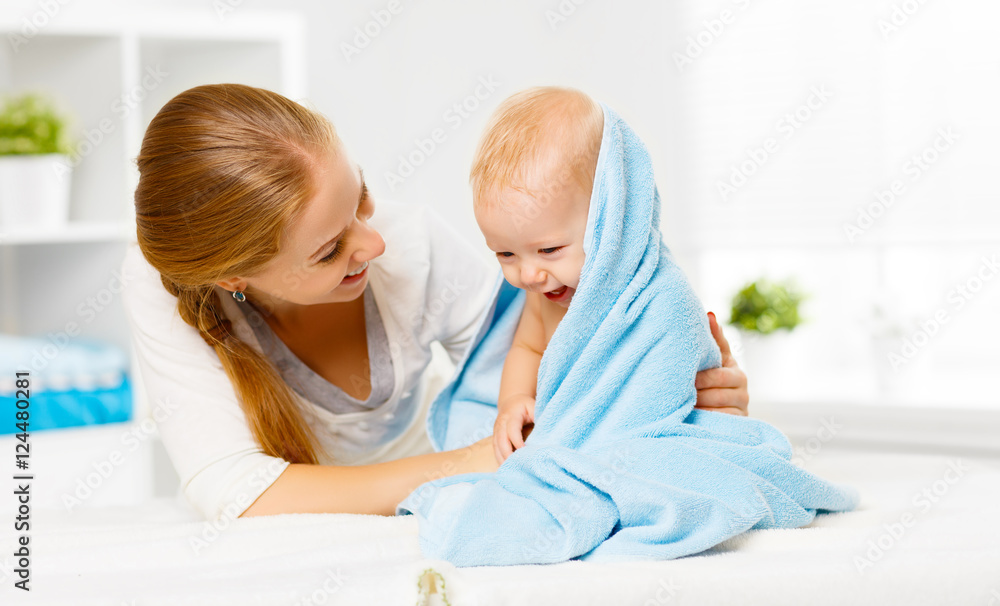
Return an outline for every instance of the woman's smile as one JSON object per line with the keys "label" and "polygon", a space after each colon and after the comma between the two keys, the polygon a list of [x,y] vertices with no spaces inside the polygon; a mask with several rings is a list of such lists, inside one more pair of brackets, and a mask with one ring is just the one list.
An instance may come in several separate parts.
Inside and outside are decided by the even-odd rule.
{"label": "woman's smile", "polygon": [[368,262],[366,261],[359,267],[352,272],[347,274],[341,282],[341,286],[352,286],[364,280],[367,276]]}

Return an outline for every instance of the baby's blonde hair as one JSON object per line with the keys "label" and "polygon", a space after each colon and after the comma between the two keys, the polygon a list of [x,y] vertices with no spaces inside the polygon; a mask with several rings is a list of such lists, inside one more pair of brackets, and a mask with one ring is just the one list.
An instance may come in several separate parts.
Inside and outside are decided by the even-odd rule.
{"label": "baby's blonde hair", "polygon": [[516,93],[502,102],[492,115],[480,140],[474,156],[470,176],[475,206],[487,204],[491,197],[507,189],[530,193],[526,182],[533,176],[540,176],[542,187],[547,190],[572,180],[589,192],[592,188],[603,131],[603,110],[599,104],[579,90],[559,87],[535,87]]}

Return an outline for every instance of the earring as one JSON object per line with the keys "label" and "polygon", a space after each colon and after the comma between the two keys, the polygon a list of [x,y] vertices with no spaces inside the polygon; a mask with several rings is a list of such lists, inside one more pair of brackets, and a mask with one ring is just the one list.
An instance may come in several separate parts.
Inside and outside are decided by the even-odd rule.
{"label": "earring", "polygon": [[245,295],[242,291],[238,290],[237,290],[232,293],[233,298],[238,302],[241,303],[245,301],[246,299]]}

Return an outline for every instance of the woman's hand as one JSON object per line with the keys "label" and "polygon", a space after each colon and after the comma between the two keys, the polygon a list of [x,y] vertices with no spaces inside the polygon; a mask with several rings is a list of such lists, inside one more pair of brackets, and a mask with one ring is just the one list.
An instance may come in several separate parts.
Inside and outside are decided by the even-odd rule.
{"label": "woman's hand", "polygon": [[497,462],[501,465],[515,450],[524,446],[525,428],[533,424],[534,416],[535,398],[525,395],[517,395],[511,397],[504,402],[498,414],[494,427],[493,445]]}
{"label": "woman's hand", "polygon": [[745,374],[738,366],[732,355],[728,342],[721,329],[713,312],[708,312],[710,326],[712,334],[722,353],[722,367],[704,370],[697,373],[695,383],[697,391],[697,402],[695,408],[722,412],[744,416],[748,415],[748,401],[747,378]]}
{"label": "woman's hand", "polygon": [[474,472],[481,472],[488,473],[496,471],[499,467],[500,462],[496,457],[494,445],[494,438],[491,436],[483,439],[469,446],[472,452],[472,459],[471,464]]}

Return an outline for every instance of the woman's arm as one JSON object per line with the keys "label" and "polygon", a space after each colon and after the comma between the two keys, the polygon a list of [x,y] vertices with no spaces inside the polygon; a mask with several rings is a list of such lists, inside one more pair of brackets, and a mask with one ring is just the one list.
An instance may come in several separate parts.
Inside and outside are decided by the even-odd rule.
{"label": "woman's arm", "polygon": [[743,416],[748,416],[748,402],[747,377],[739,367],[732,355],[728,342],[721,329],[713,312],[708,312],[710,326],[712,334],[720,348],[722,355],[722,365],[718,368],[704,370],[696,374],[697,402],[695,408],[710,410]]}
{"label": "woman's arm", "polygon": [[213,348],[202,339],[197,331],[182,320],[177,312],[177,299],[164,289],[158,272],[145,261],[137,244],[128,246],[121,272],[127,282],[122,295],[123,306],[130,325],[132,341],[150,413],[157,425],[158,434],[178,475],[185,498],[209,520],[236,516],[247,507],[288,464],[285,460],[264,454],[252,435],[234,389]]}
{"label": "woman's arm", "polygon": [[424,482],[448,476],[466,473],[495,471],[498,466],[493,453],[492,438],[486,438],[465,448],[410,457],[382,463],[359,466],[328,466],[292,464],[242,513],[241,517],[290,513],[351,513],[393,515],[397,504]]}
{"label": "woman's arm", "polygon": [[316,511],[371,513],[393,513],[394,506],[427,479],[474,471],[491,471],[497,469],[491,438],[465,449],[419,456],[383,464],[352,467],[333,467],[294,465],[263,453],[251,434],[235,392],[213,349],[193,329],[178,317],[176,299],[164,290],[158,275],[144,260],[136,245],[131,246],[123,263],[123,274],[128,280],[123,300],[144,385],[160,437],[178,474],[186,497],[207,519],[238,516],[253,504],[251,514]]}
{"label": "woman's arm", "polygon": [[[360,513],[390,515],[395,512],[395,506],[424,482],[442,477],[465,473],[495,471],[497,464],[491,437],[461,449],[411,457],[383,463],[361,466],[330,466],[290,465],[252,505],[243,512],[242,517],[288,513]],[[748,397],[746,376],[736,364],[728,344],[713,313],[709,312],[710,326],[723,355],[723,367],[699,372],[696,379],[699,408],[747,416]]]}

